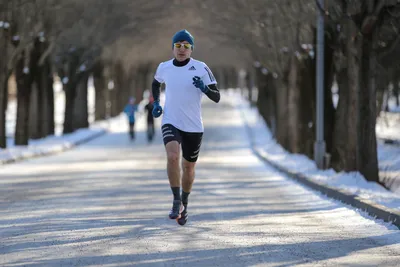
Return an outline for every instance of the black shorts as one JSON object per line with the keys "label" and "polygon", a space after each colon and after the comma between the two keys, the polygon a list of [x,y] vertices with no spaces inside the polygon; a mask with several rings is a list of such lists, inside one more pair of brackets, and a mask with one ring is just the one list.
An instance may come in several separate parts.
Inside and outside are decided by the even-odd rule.
{"label": "black shorts", "polygon": [[203,133],[201,132],[185,132],[178,129],[170,124],[164,124],[161,128],[163,137],[164,145],[171,141],[177,141],[180,145],[181,143],[183,158],[190,162],[196,162],[199,154],[201,145]]}

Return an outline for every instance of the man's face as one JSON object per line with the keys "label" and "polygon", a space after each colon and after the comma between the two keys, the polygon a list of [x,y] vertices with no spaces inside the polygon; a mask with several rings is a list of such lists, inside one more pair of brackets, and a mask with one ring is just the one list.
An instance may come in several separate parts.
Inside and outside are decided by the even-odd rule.
{"label": "man's face", "polygon": [[184,42],[180,42],[174,43],[173,53],[175,57],[178,61],[183,61],[189,58],[190,58],[192,52],[191,45],[186,41],[182,41]]}

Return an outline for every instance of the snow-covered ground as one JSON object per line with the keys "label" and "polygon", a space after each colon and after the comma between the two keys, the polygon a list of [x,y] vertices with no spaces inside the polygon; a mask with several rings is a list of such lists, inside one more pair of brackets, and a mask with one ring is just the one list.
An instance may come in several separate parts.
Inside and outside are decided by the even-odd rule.
{"label": "snow-covered ground", "polygon": [[[375,183],[367,182],[360,173],[356,172],[350,173],[340,172],[336,172],[332,169],[326,170],[318,170],[314,162],[304,155],[296,154],[291,154],[286,151],[273,139],[270,131],[255,107],[251,107],[249,103],[235,90],[229,90],[227,93],[233,104],[242,109],[244,115],[251,129],[255,144],[261,154],[271,161],[283,167],[303,174],[315,181],[337,188],[343,189],[361,197],[390,208],[396,209],[400,211],[400,190],[396,193],[388,191],[381,186]],[[390,146],[379,143],[378,148],[379,163],[381,170],[388,170],[389,168],[399,170],[390,175],[400,176],[400,147]]]}
{"label": "snow-covered ground", "polygon": [[[376,131],[378,142],[378,158],[380,173],[380,179],[396,193],[400,194],[400,107],[396,106],[396,100],[392,97],[388,102],[389,112],[381,112],[379,117],[377,118]],[[389,141],[393,144],[385,144],[385,141]]]}
{"label": "snow-covered ground", "polygon": [[[224,91],[222,97],[230,99],[231,103],[241,110],[249,125],[251,127],[254,140],[261,153],[270,160],[284,167],[304,174],[316,181],[338,188],[342,189],[390,208],[400,210],[400,190],[397,193],[389,192],[377,184],[368,182],[358,173],[348,173],[342,172],[338,173],[333,170],[318,170],[314,162],[305,156],[295,154],[291,154],[284,150],[273,138],[267,126],[255,108],[251,107],[247,101],[241,96],[238,90],[230,90]],[[79,140],[101,133],[107,129],[112,131],[113,127],[121,127],[121,122],[125,119],[122,113],[120,116],[105,121],[101,121],[91,124],[90,128],[86,129],[82,129],[74,133],[63,136],[51,136],[41,140],[31,141],[29,146],[25,147],[13,147],[11,137],[9,147],[7,150],[0,150],[0,160],[4,161],[11,157],[17,157],[25,154],[40,153],[54,149],[56,150],[71,146]],[[387,175],[392,175],[400,178],[400,147],[384,145],[383,143],[379,143],[378,150],[379,161],[381,172],[386,171]]]}
{"label": "snow-covered ground", "polygon": [[394,107],[393,112],[381,112],[381,113],[377,120],[376,130],[378,138],[388,139],[399,140],[400,142],[400,112],[394,112],[397,111]]}

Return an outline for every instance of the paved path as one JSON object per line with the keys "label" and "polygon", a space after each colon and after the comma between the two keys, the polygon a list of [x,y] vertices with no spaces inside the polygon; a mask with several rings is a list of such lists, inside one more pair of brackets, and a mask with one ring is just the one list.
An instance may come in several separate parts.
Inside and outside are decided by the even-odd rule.
{"label": "paved path", "polygon": [[400,231],[389,228],[337,202],[332,201],[297,184],[257,159],[251,152],[239,113],[225,102],[216,105],[206,101],[204,111],[206,131],[200,156],[194,190],[189,199],[190,222],[183,228],[167,217],[172,199],[165,172],[166,159],[160,135],[154,144],[148,145],[143,132],[139,132],[137,140],[132,144],[125,133],[114,132],[73,150],[54,156],[37,159],[1,167],[0,182],[0,266],[174,266],[395,266],[400,264]]}

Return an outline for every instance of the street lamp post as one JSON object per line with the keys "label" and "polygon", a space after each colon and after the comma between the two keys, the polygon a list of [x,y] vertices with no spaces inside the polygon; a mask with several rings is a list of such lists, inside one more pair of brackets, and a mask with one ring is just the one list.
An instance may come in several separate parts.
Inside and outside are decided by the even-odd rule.
{"label": "street lamp post", "polygon": [[[316,113],[316,140],[314,144],[314,159],[318,168],[324,168],[324,158],[326,150],[326,146],[324,138],[324,16],[323,11],[318,9],[317,28],[317,37],[316,70],[316,91],[316,106],[317,104]],[[324,9],[324,0],[318,0],[320,7]]]}

